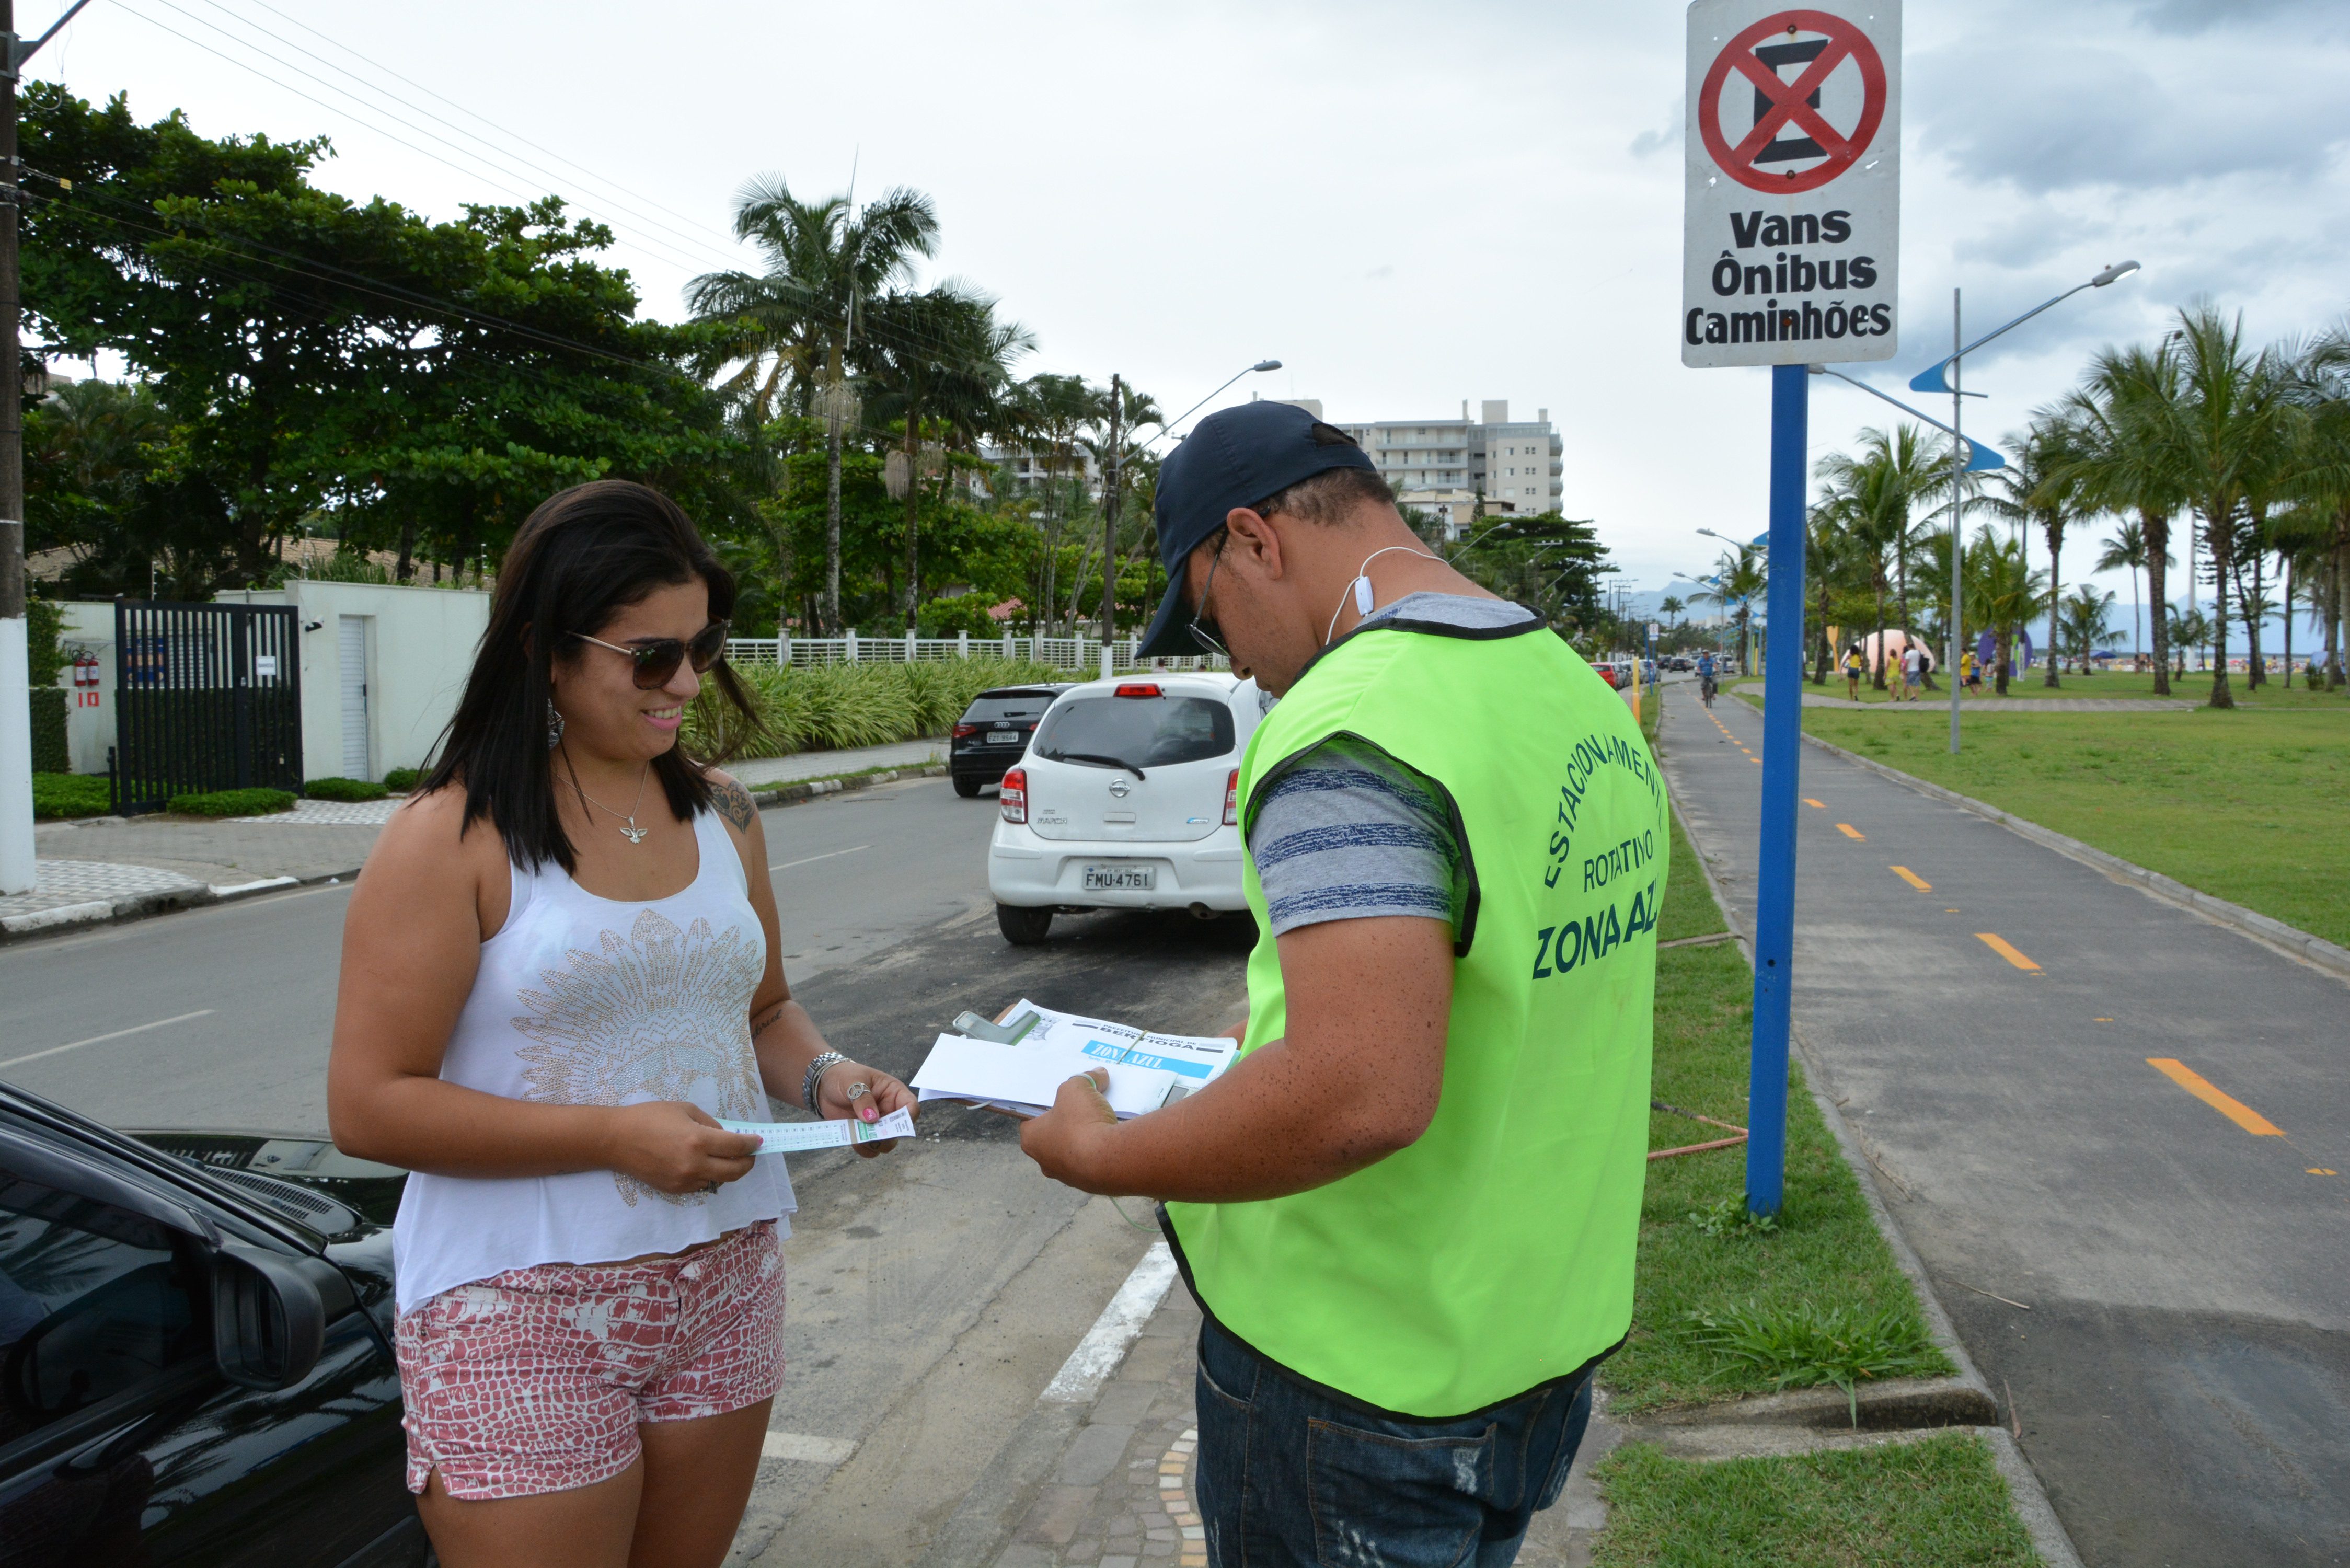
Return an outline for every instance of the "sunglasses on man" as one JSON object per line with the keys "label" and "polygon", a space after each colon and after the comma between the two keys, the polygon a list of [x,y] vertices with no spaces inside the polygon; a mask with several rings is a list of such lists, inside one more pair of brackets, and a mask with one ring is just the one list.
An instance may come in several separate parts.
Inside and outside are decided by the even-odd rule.
{"label": "sunglasses on man", "polygon": [[696,675],[703,673],[723,656],[730,622],[717,619],[687,642],[667,638],[644,639],[627,645],[612,644],[581,632],[571,635],[596,646],[626,655],[632,660],[634,685],[640,690],[656,690],[665,685],[689,658]]}

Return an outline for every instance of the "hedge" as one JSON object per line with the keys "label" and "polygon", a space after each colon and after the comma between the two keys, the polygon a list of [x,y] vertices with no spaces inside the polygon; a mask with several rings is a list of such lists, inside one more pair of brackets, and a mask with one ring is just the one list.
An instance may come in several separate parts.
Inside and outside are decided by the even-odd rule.
{"label": "hedge", "polygon": [[1001,686],[1070,680],[1073,672],[1033,661],[977,658],[931,662],[838,664],[809,667],[745,666],[735,670],[752,693],[759,722],[754,731],[708,689],[689,709],[683,741],[696,754],[749,758],[881,745],[945,733],[980,691]]}
{"label": "hedge", "polygon": [[291,810],[297,802],[293,792],[266,788],[246,788],[182,794],[172,797],[168,804],[170,812],[214,817],[230,817],[268,815]]}
{"label": "hedge", "polygon": [[369,802],[385,799],[390,792],[386,784],[338,776],[328,776],[304,781],[303,794],[310,798],[335,802]]}
{"label": "hedge", "polygon": [[413,790],[421,775],[419,769],[407,767],[398,767],[388,770],[384,775],[383,785],[388,792],[404,794]]}
{"label": "hedge", "polygon": [[69,691],[60,687],[33,687],[30,691],[32,769],[37,773],[65,774],[70,772],[70,754],[68,741],[68,713]]}
{"label": "hedge", "polygon": [[78,775],[57,771],[36,771],[33,776],[34,814],[36,820],[70,818],[107,815],[110,809],[109,779],[101,775]]}

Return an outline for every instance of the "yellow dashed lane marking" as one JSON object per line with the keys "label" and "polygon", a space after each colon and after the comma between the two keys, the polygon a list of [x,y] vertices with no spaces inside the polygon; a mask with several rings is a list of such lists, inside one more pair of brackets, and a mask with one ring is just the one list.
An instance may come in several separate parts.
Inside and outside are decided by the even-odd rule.
{"label": "yellow dashed lane marking", "polygon": [[1824,802],[1809,797],[1803,797],[1805,805],[1814,808],[1825,809]]}
{"label": "yellow dashed lane marking", "polygon": [[1851,825],[1844,823],[1836,823],[1836,828],[1846,836],[1855,841],[1865,841],[1865,836]]}
{"label": "yellow dashed lane marking", "polygon": [[2021,970],[2037,971],[2042,967],[1995,933],[1978,932],[1977,937],[2011,963]]}
{"label": "yellow dashed lane marking", "polygon": [[2229,1096],[2176,1059],[2148,1058],[2147,1062],[2191,1095],[2208,1104],[2248,1132],[2259,1136],[2283,1137],[2282,1130],[2246,1106]]}
{"label": "yellow dashed lane marking", "polygon": [[1908,868],[1898,865],[1887,867],[1914,888],[1922,891],[1931,891],[1931,885],[1921,878]]}

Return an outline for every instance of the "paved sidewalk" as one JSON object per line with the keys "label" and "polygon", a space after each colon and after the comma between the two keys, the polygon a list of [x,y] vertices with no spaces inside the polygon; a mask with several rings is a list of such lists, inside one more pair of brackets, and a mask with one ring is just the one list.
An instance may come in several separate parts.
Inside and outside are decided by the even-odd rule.
{"label": "paved sidewalk", "polygon": [[[222,894],[262,882],[313,882],[356,873],[402,797],[355,804],[302,799],[292,811],[259,816],[215,820],[160,816],[86,818],[36,826],[36,888],[32,893],[0,898],[0,930],[11,935],[63,923],[59,910],[100,919],[154,912],[158,907],[209,902]],[[946,753],[944,741],[920,741],[877,747],[808,753],[738,763],[729,770],[754,789],[881,768],[915,768],[936,763]],[[35,928],[21,924],[33,916],[46,918]]]}
{"label": "paved sidewalk", "polygon": [[[1194,1378],[1201,1311],[1178,1280],[1101,1393],[1010,1540],[993,1560],[996,1568],[1203,1568],[1208,1559],[1196,1489]],[[1523,1568],[1579,1568],[1591,1561],[1592,1541],[1605,1518],[1588,1471],[1621,1438],[1605,1417],[1596,1417],[1558,1505],[1536,1516],[1517,1562]]]}

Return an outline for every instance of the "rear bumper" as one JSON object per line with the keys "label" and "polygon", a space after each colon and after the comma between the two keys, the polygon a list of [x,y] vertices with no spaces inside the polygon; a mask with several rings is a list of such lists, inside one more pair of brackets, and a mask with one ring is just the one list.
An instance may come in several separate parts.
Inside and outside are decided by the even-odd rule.
{"label": "rear bumper", "polygon": [[977,748],[965,752],[951,752],[948,761],[950,776],[960,779],[975,779],[983,783],[997,783],[1011,767],[1017,765],[1024,755],[1026,747],[1016,746]]}
{"label": "rear bumper", "polygon": [[[991,893],[998,903],[1023,908],[1176,909],[1199,905],[1223,913],[1246,909],[1242,870],[1243,852],[1236,829],[1221,828],[1201,840],[1182,843],[1044,839],[1024,826],[997,822],[990,846],[988,872]],[[1086,890],[1084,870],[1090,865],[1149,866],[1157,868],[1157,886],[1151,890]]]}

